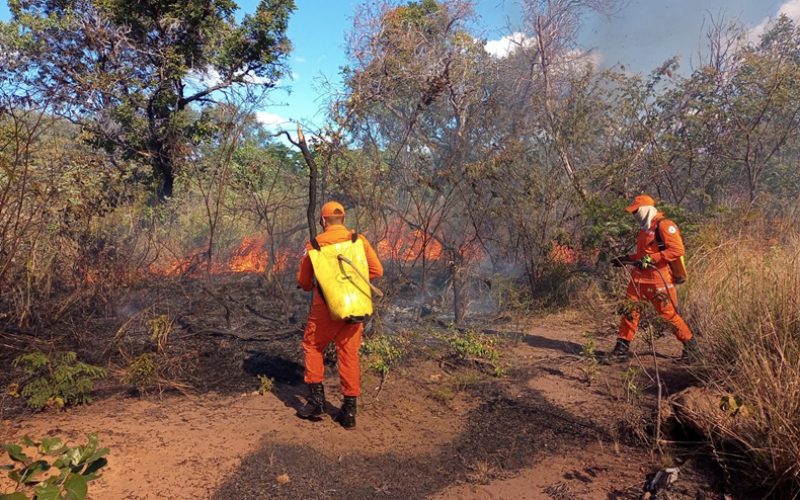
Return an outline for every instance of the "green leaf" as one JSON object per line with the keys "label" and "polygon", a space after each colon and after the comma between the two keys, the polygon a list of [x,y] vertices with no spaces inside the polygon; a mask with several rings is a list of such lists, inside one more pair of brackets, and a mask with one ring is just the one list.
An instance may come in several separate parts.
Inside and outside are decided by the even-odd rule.
{"label": "green leaf", "polygon": [[86,460],[86,462],[91,462],[96,460],[105,456],[109,453],[109,449],[107,448],[100,448],[102,449],[96,451],[93,455]]}
{"label": "green leaf", "polygon": [[37,500],[60,500],[60,487],[53,485],[44,485],[37,487],[34,491],[35,494],[34,499]]}
{"label": "green leaf", "polygon": [[106,458],[98,458],[98,459],[91,461],[86,468],[83,473],[84,477],[86,475],[88,480],[92,480],[96,478],[96,472],[100,470],[103,467],[107,465],[108,461]]}
{"label": "green leaf", "polygon": [[66,463],[68,463],[73,466],[78,465],[81,461],[81,452],[80,447],[76,447],[68,450],[64,455],[66,459]]}
{"label": "green leaf", "polygon": [[76,474],[70,475],[65,484],[68,500],[84,500],[88,491],[88,486],[87,481],[83,476]]}
{"label": "green leaf", "polygon": [[31,439],[28,435],[26,435],[21,439],[22,444],[26,446],[33,447],[37,446],[37,443]]}
{"label": "green leaf", "polygon": [[60,453],[63,449],[62,440],[56,437],[50,438],[51,437],[46,437],[42,439],[40,446],[40,452],[46,454],[53,454]]}
{"label": "green leaf", "polygon": [[32,459],[22,452],[22,447],[18,445],[14,444],[5,444],[1,446],[8,454],[11,459],[17,462],[21,462],[26,464]]}
{"label": "green leaf", "polygon": [[27,496],[24,494],[20,492],[14,492],[16,493],[4,494],[0,494],[0,500],[28,500]]}
{"label": "green leaf", "polygon": [[80,457],[80,462],[87,461],[95,452],[97,448],[98,444],[98,437],[96,433],[90,433],[88,437],[88,444],[84,447],[82,447]]}
{"label": "green leaf", "polygon": [[20,478],[20,482],[27,484],[35,484],[40,482],[36,477],[36,476],[49,469],[50,465],[46,461],[42,460],[37,460],[39,461],[34,462],[25,468],[22,472]]}

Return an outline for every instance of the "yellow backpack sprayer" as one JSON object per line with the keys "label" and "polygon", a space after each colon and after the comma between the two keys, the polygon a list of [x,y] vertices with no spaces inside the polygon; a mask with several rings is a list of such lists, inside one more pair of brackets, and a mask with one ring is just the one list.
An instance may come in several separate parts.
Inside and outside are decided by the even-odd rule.
{"label": "yellow backpack sprayer", "polygon": [[352,322],[366,322],[373,313],[372,293],[380,297],[384,294],[369,281],[369,269],[363,242],[354,232],[351,239],[343,242],[320,246],[315,238],[310,241],[312,248],[308,253],[320,292],[328,307],[331,319]]}

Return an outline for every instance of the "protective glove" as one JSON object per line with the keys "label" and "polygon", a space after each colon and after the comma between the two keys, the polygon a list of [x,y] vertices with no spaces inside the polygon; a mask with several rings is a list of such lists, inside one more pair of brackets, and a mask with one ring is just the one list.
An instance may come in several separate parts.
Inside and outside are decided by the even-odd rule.
{"label": "protective glove", "polygon": [[655,261],[654,260],[651,256],[647,255],[635,263],[638,268],[643,270],[649,268],[647,267],[652,267]]}

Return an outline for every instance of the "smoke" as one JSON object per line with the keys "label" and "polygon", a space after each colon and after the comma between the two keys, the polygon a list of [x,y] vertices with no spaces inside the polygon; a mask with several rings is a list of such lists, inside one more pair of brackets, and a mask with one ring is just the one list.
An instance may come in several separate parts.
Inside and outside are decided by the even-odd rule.
{"label": "smoke", "polygon": [[730,21],[749,28],[763,22],[767,16],[779,10],[791,16],[797,13],[799,0],[787,0],[778,8],[779,1],[739,0],[627,0],[621,9],[611,15],[593,14],[588,16],[578,39],[580,46],[600,49],[605,67],[621,64],[624,70],[634,73],[648,73],[676,55],[684,68],[689,70],[691,61],[701,58],[708,42],[705,35],[712,21],[727,25]]}

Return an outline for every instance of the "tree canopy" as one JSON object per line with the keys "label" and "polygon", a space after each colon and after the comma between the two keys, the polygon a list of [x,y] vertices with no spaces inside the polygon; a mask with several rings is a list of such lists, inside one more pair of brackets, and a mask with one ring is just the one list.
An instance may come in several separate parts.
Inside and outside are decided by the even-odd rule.
{"label": "tree canopy", "polygon": [[140,159],[151,165],[158,194],[162,198],[172,195],[175,176],[189,152],[185,148],[187,141],[204,133],[204,120],[185,113],[190,105],[213,103],[222,92],[244,91],[256,94],[275,86],[284,71],[284,60],[291,48],[286,32],[289,16],[294,8],[293,0],[261,0],[253,14],[245,14],[240,22],[236,21],[237,4],[229,0],[150,1],[100,0],[33,1],[17,0],[9,3],[13,19],[3,26],[0,51],[18,55],[19,65],[10,78],[21,96],[39,101],[47,100],[53,112],[81,125],[86,133],[85,139],[109,152],[115,160]]}

